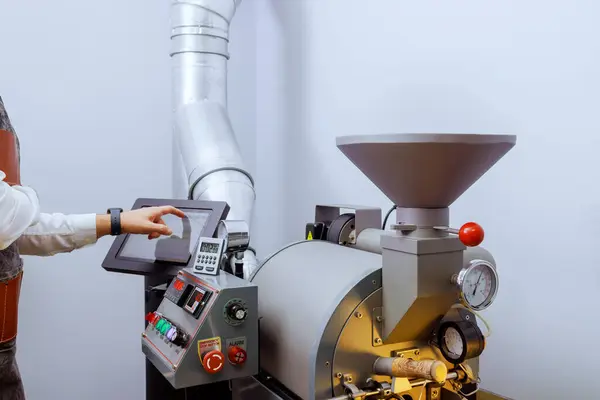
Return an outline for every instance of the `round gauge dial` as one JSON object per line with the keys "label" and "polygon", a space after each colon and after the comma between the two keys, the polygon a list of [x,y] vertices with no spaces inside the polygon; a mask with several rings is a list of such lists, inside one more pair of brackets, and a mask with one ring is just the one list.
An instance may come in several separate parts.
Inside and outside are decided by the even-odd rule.
{"label": "round gauge dial", "polygon": [[457,359],[463,354],[464,350],[464,343],[462,338],[458,330],[454,327],[449,327],[445,332],[443,339],[443,343],[449,354],[450,355]]}
{"label": "round gauge dial", "polygon": [[447,321],[441,324],[438,335],[439,347],[442,354],[447,361],[456,365],[468,360],[480,356],[485,347],[485,339],[477,325],[469,321]]}
{"label": "round gauge dial", "polygon": [[490,306],[495,299],[498,289],[498,276],[496,270],[489,262],[481,260],[473,260],[470,265],[459,273],[457,281],[460,290],[461,300],[470,308],[477,311],[483,310]]}

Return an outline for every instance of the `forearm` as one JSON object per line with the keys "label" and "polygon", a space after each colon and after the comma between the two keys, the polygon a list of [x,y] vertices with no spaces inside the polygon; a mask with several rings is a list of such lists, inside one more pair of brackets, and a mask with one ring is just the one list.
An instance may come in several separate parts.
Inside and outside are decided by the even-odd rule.
{"label": "forearm", "polygon": [[96,235],[97,239],[98,239],[104,236],[110,235],[111,231],[111,224],[110,215],[108,214],[99,214],[97,215],[96,216]]}

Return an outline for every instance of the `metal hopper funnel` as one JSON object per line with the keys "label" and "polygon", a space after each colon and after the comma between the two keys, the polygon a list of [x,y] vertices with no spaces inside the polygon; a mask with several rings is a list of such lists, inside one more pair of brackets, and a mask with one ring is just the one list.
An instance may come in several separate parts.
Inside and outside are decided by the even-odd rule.
{"label": "metal hopper funnel", "polygon": [[486,172],[516,144],[516,135],[444,134],[386,134],[378,135],[344,136],[337,138],[337,147],[388,197],[399,207],[408,208],[447,208]]}

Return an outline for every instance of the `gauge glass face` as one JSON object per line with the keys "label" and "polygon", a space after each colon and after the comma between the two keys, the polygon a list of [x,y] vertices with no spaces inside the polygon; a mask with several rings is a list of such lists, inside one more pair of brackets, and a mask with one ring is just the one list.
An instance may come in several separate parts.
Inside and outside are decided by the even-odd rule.
{"label": "gauge glass face", "polygon": [[463,290],[463,295],[465,300],[469,306],[475,309],[482,309],[490,305],[491,300],[494,296],[497,284],[493,268],[486,264],[480,263],[471,268],[466,275],[462,286]]}
{"label": "gauge glass face", "polygon": [[448,350],[449,356],[456,359],[460,358],[464,351],[464,344],[462,338],[457,329],[453,327],[449,327],[444,334],[444,344],[447,350]]}

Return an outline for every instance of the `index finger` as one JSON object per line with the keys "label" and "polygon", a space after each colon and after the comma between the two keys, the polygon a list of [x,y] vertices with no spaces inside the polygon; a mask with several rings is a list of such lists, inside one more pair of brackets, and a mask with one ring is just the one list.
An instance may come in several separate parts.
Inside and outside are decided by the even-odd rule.
{"label": "index finger", "polygon": [[161,206],[163,207],[159,207],[161,215],[172,214],[177,216],[181,218],[185,218],[185,213],[182,211],[172,206]]}

